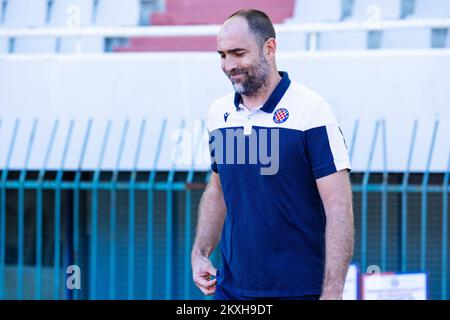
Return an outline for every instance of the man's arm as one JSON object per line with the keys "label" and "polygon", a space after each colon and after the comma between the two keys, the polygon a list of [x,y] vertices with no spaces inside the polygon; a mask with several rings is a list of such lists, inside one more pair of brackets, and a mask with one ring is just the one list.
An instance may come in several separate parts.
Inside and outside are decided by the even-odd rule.
{"label": "man's arm", "polygon": [[342,299],[344,284],[349,265],[353,255],[354,239],[353,211],[352,206],[352,195],[351,186],[347,170],[343,170],[316,180],[317,184],[326,214],[326,257],[324,282],[322,292],[321,299]]}
{"label": "man's arm", "polygon": [[212,295],[215,291],[216,279],[210,280],[211,275],[216,276],[216,270],[210,262],[209,257],[218,243],[220,238],[223,225],[226,213],[226,209],[222,189],[220,182],[219,175],[213,171],[210,181],[201,199],[199,209],[199,215],[197,224],[196,235],[192,251],[191,258],[194,282],[205,295]]}

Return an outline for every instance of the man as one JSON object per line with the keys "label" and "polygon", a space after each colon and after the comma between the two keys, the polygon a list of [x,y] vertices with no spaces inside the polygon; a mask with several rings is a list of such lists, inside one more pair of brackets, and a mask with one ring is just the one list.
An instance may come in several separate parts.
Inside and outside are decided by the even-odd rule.
{"label": "man", "polygon": [[[255,10],[241,10],[229,17],[220,29],[217,40],[222,69],[232,82],[235,92],[217,100],[209,109],[208,126],[212,159],[212,175],[200,203],[196,237],[192,252],[193,281],[205,295],[215,294],[215,299],[256,299],[260,298],[301,299],[342,299],[344,282],[353,251],[354,237],[351,187],[349,180],[350,163],[344,139],[329,105],[316,93],[302,85],[292,82],[286,72],[278,72],[275,59],[276,45],[274,26],[265,13]],[[217,271],[210,261],[209,257],[221,238],[222,267]]]}

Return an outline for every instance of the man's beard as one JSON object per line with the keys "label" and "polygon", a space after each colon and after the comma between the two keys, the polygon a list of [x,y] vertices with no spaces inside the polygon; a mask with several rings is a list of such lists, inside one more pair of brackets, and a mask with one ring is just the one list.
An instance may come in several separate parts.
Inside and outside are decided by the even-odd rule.
{"label": "man's beard", "polygon": [[[227,75],[230,79],[236,92],[242,95],[249,96],[257,96],[261,92],[267,87],[269,79],[270,69],[268,64],[264,57],[260,55],[259,61],[256,63],[251,65],[247,68],[237,68],[230,71]],[[234,75],[238,75],[242,74],[244,79],[240,82],[233,83],[230,77]]]}

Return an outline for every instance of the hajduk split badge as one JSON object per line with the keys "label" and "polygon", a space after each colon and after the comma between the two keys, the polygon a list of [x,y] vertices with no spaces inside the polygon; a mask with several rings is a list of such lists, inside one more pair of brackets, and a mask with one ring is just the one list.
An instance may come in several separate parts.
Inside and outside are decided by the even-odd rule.
{"label": "hajduk split badge", "polygon": [[277,124],[280,124],[284,122],[289,118],[289,114],[288,110],[284,108],[279,108],[281,109],[276,110],[273,117],[273,121]]}

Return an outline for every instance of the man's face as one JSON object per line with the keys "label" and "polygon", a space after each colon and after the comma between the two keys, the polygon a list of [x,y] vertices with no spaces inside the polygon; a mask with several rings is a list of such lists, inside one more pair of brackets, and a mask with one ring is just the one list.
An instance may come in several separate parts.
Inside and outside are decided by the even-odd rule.
{"label": "man's face", "polygon": [[236,92],[243,95],[250,96],[256,95],[261,88],[267,84],[270,71],[270,67],[263,53],[254,36],[250,31],[246,20],[237,16],[225,22],[220,31],[217,38],[218,52],[221,57],[221,68],[231,81]]}

